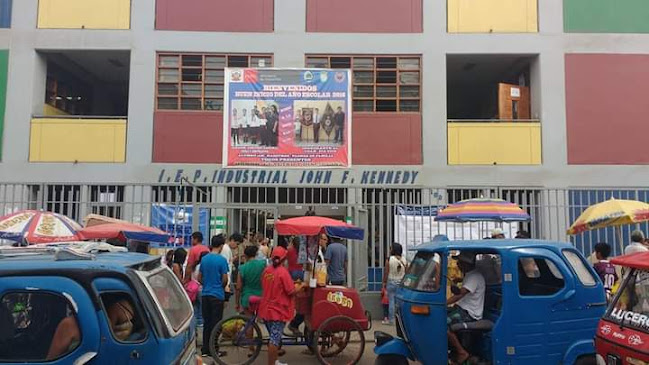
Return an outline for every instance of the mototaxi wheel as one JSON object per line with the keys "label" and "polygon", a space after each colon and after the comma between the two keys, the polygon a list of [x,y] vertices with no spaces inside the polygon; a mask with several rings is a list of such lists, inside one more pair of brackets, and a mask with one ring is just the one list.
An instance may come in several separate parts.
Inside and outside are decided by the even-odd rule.
{"label": "mototaxi wheel", "polygon": [[399,355],[379,355],[376,360],[375,359],[374,365],[409,365],[409,362],[407,358],[403,356]]}
{"label": "mototaxi wheel", "polygon": [[240,315],[237,315],[221,320],[214,328],[211,333],[209,341],[209,349],[212,357],[219,365],[249,365],[254,363],[261,351],[263,342],[261,329],[255,321],[251,320],[251,317]]}
{"label": "mototaxi wheel", "polygon": [[362,357],[365,349],[365,338],[363,330],[357,322],[349,317],[338,315],[330,318],[323,322],[316,331],[313,340],[313,349],[319,362],[324,365],[350,365],[357,364]]}

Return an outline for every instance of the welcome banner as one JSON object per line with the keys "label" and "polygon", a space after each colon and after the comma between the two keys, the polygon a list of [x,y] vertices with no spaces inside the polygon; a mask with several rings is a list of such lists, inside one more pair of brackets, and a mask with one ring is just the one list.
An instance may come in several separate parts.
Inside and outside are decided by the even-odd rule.
{"label": "welcome banner", "polygon": [[224,166],[229,167],[336,167],[345,168],[351,165],[351,83],[349,70],[248,68],[242,69],[227,68],[225,72],[224,129]]}

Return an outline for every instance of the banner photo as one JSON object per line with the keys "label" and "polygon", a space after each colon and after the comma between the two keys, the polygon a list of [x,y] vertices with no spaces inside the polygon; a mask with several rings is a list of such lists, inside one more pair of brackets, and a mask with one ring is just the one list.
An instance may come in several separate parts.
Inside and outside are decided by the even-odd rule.
{"label": "banner photo", "polygon": [[[194,216],[193,211],[193,207],[189,205],[176,205],[156,204],[152,206],[151,222],[151,226],[163,230],[171,235],[171,241],[168,246],[171,247],[184,246],[189,247],[191,244],[191,238]],[[199,231],[203,233],[204,239],[204,244],[209,244],[210,223],[209,208],[199,208],[199,224],[198,222]]]}
{"label": "banner photo", "polygon": [[442,222],[436,222],[434,219],[438,212],[443,207],[431,206],[397,206],[394,218],[395,241],[403,244],[407,260],[411,262],[414,257],[415,252],[407,250],[415,248],[421,244],[431,242],[436,235],[446,235],[451,241],[458,240],[478,240],[490,236],[492,230],[497,227],[502,229],[505,233],[506,238],[514,238],[519,228],[517,223],[476,222],[468,223]]}
{"label": "banner photo", "polygon": [[351,88],[350,70],[249,68],[241,69],[228,68],[225,72],[224,128],[223,141],[224,167],[314,167],[345,168],[351,165]]}

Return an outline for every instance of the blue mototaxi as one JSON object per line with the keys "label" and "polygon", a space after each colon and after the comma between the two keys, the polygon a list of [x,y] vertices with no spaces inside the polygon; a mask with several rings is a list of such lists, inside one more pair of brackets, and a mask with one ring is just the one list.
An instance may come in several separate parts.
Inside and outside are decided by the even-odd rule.
{"label": "blue mototaxi", "polygon": [[[566,243],[530,240],[481,240],[467,241],[435,242],[419,246],[396,295],[396,316],[397,338],[381,331],[375,333],[376,364],[407,364],[409,360],[432,365],[448,365],[450,356],[446,329],[454,332],[472,356],[468,363],[481,364],[579,364],[595,364],[594,336],[598,321],[607,306],[602,283],[583,257],[572,245]],[[476,268],[485,277],[486,288],[482,320],[447,326],[447,287],[452,280],[448,277],[449,262],[459,252],[476,253]]]}
{"label": "blue mototaxi", "polygon": [[160,259],[146,254],[122,252],[104,243],[80,243],[54,247],[32,248],[0,248],[0,363],[19,364],[179,364],[203,364],[196,354],[195,328],[192,305],[180,284],[171,271],[160,263]]}

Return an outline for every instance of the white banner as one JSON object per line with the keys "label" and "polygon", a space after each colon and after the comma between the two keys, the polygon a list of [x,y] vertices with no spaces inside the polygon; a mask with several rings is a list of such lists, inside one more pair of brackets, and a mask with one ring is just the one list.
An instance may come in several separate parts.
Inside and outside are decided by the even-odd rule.
{"label": "white banner", "polygon": [[438,211],[438,207],[434,206],[424,207],[398,206],[394,217],[395,241],[403,245],[408,261],[411,261],[415,253],[408,251],[424,243],[431,242],[436,235],[445,235],[451,240],[476,240],[491,236],[491,231],[496,228],[500,228],[504,231],[506,238],[514,238],[519,229],[517,223],[477,222],[471,223],[437,222],[434,219]]}

